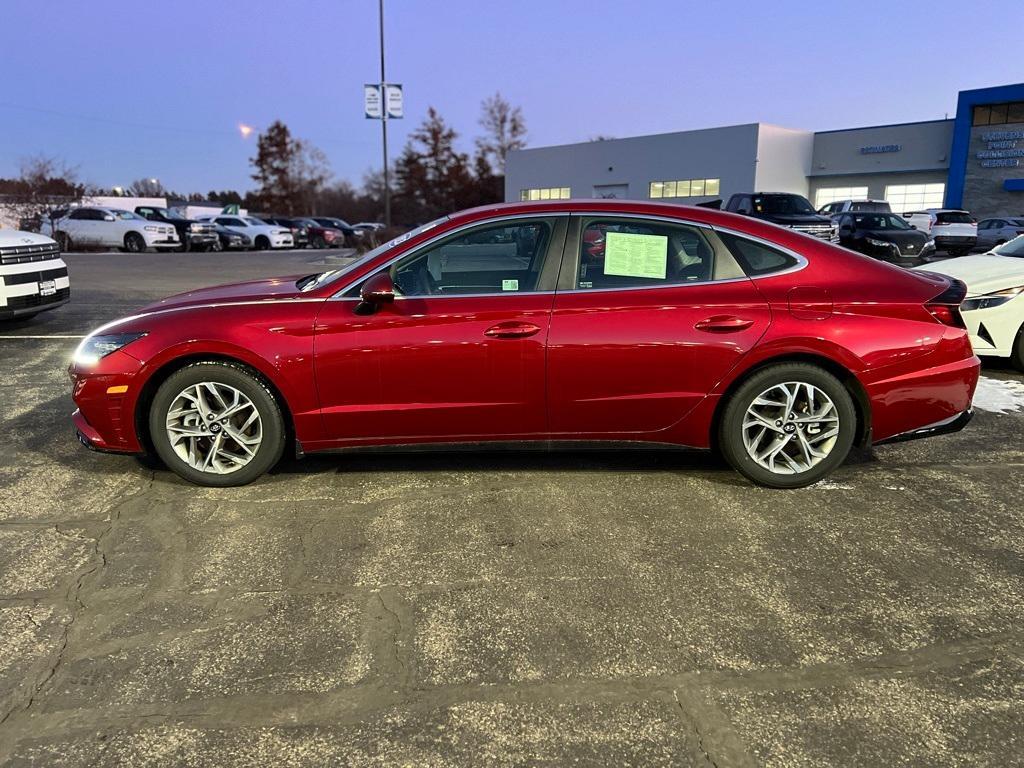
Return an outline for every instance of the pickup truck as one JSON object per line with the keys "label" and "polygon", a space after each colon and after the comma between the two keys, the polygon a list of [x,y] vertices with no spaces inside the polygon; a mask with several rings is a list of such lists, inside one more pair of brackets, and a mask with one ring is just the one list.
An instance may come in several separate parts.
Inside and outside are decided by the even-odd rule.
{"label": "pickup truck", "polygon": [[760,219],[802,232],[826,240],[834,239],[832,223],[829,217],[818,214],[807,199],[803,196],[791,193],[760,193],[741,193],[732,195],[725,208],[727,211]]}
{"label": "pickup truck", "polygon": [[150,221],[160,222],[172,225],[176,230],[184,251],[195,250],[211,250],[218,242],[218,236],[215,226],[208,222],[201,222],[185,218],[165,208],[152,206],[140,206],[135,208],[135,213]]}

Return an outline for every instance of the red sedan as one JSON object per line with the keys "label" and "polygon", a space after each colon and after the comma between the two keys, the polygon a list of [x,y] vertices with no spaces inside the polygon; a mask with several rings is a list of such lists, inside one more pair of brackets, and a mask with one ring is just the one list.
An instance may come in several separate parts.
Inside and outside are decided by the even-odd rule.
{"label": "red sedan", "polygon": [[218,486],[246,484],[273,467],[285,455],[384,445],[661,445],[720,450],[735,469],[758,484],[789,489],[816,482],[843,462],[851,447],[957,431],[967,423],[980,370],[957,307],[966,293],[962,283],[935,274],[909,272],[777,226],[710,209],[606,200],[496,205],[448,216],[381,246],[346,268],[317,275],[271,279],[194,291],[164,300],[96,331],[80,344],[71,367],[79,439],[94,450],[156,453],[174,472],[196,483]]}

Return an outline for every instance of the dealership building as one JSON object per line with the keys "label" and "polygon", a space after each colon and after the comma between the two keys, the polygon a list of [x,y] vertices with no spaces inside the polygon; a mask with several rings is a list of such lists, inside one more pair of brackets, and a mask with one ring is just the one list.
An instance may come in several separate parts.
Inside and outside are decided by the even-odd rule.
{"label": "dealership building", "polygon": [[684,204],[705,202],[740,192],[792,192],[807,196],[816,208],[840,199],[885,199],[898,212],[935,207],[966,208],[979,218],[1006,215],[1024,215],[1024,83],[959,92],[956,118],[816,132],[759,123],[520,150],[508,154],[504,191],[508,201],[577,198],[653,199]]}

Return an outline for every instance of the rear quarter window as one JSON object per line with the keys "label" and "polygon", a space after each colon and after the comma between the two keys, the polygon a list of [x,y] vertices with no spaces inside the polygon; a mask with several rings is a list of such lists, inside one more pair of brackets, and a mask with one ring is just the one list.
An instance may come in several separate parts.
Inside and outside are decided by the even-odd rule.
{"label": "rear quarter window", "polygon": [[768,245],[726,232],[718,232],[719,236],[747,275],[751,277],[772,274],[792,268],[799,263],[797,259],[791,255]]}

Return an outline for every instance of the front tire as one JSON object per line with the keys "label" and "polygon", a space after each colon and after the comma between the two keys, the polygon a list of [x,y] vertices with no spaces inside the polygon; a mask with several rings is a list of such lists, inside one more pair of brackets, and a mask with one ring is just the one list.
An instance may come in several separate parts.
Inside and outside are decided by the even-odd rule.
{"label": "front tire", "polygon": [[270,249],[270,243],[269,239],[265,236],[260,235],[256,238],[255,242],[255,246],[256,250],[263,251]]}
{"label": "front tire", "polygon": [[60,252],[65,253],[70,252],[72,245],[72,239],[66,232],[57,232],[55,238],[59,248]]}
{"label": "front tire", "polygon": [[1011,352],[1011,364],[1019,371],[1024,372],[1024,325],[1022,325],[1016,336],[1013,349]]}
{"label": "front tire", "polygon": [[743,383],[728,400],[719,425],[719,445],[724,456],[733,468],[758,485],[783,489],[804,487],[819,481],[844,462],[852,446],[857,426],[856,410],[849,392],[835,376],[815,365],[803,363],[783,363],[760,370]]}
{"label": "front tire", "polygon": [[153,399],[148,419],[150,435],[156,453],[169,468],[183,478],[198,485],[224,487],[248,484],[275,466],[282,457],[286,439],[284,418],[280,407],[267,385],[243,366],[231,363],[209,361],[191,364],[172,374],[160,385]]}
{"label": "front tire", "polygon": [[146,244],[144,238],[139,234],[135,232],[128,232],[124,238],[124,247],[127,252],[134,253],[143,253],[146,249]]}

